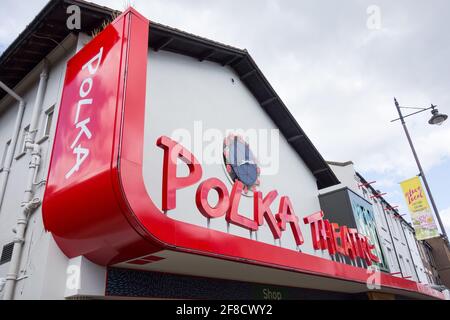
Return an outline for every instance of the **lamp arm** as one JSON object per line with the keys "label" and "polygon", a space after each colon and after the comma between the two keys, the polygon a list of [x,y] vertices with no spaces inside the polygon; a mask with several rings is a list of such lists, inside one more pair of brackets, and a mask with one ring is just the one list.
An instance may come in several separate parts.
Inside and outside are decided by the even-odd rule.
{"label": "lamp arm", "polygon": [[[436,108],[434,107],[436,106],[431,106],[431,107],[420,109],[419,111],[411,113],[407,115],[403,116],[403,118],[405,118],[419,113],[432,109]],[[398,119],[391,120],[391,122],[395,122],[396,121],[401,120],[401,118],[396,118]],[[400,108],[404,108],[411,109],[411,108],[404,107],[400,107]]]}
{"label": "lamp arm", "polygon": [[423,110],[427,110],[430,108],[417,107],[413,107],[399,106],[401,109],[408,109]]}

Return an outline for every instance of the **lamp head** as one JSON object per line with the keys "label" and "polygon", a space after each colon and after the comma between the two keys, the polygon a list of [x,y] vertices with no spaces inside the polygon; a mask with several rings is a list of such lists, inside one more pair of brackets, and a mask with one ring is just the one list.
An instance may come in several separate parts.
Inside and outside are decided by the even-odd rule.
{"label": "lamp head", "polygon": [[448,116],[445,114],[441,114],[436,107],[437,106],[432,105],[432,112],[431,110],[432,116],[428,122],[429,124],[434,125],[440,125],[445,121],[447,120]]}

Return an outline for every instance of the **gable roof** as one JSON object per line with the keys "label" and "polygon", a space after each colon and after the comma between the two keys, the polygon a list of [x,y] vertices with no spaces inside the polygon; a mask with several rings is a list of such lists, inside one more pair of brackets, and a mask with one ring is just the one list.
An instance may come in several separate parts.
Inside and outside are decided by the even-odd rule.
{"label": "gable roof", "polygon": [[[192,57],[202,61],[206,60],[230,67],[235,71],[260,104],[262,108],[279,128],[286,139],[303,160],[317,180],[319,190],[339,183],[338,179],[277,94],[247,51],[229,46],[166,26],[150,21],[149,47],[156,51],[163,50]],[[78,32],[90,34],[102,25],[105,20],[112,20],[114,16],[121,13],[115,10],[80,0],[51,0],[9,47],[4,52],[0,58],[0,80],[9,86],[13,88],[61,42],[72,32],[66,27],[67,7],[75,4],[81,8],[81,28]],[[0,91],[0,100],[6,94]]]}

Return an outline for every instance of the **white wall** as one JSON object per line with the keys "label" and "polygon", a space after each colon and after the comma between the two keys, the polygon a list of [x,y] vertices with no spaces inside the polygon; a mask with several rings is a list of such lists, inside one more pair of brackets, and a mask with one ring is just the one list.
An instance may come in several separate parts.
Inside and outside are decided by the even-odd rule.
{"label": "white wall", "polygon": [[[67,259],[58,248],[50,234],[45,232],[43,227],[41,207],[37,209],[30,217],[25,239],[19,274],[20,279],[16,285],[15,299],[60,299],[64,298]],[[75,53],[76,37],[70,35],[56,50],[49,55],[50,66],[47,89],[44,96],[43,108],[39,122],[39,130],[36,137],[42,151],[41,167],[38,173],[37,181],[46,180],[51,149],[67,61]],[[21,209],[21,205],[28,173],[28,164],[30,160],[30,154],[20,155],[18,144],[15,154],[15,158],[12,164],[10,175],[3,204],[0,209],[0,250],[15,237],[12,229],[16,226],[18,213]],[[26,109],[24,114],[19,142],[22,138],[24,128],[29,125],[39,82],[39,75],[42,65],[35,68],[15,89],[26,100]],[[11,137],[17,110],[17,103],[11,103],[9,98],[5,98],[0,103],[0,160],[2,156],[4,143]],[[46,121],[46,111],[55,105],[55,111],[49,137],[44,137],[44,129]],[[35,197],[42,199],[46,185],[42,184],[36,187]],[[4,278],[9,269],[10,263],[0,265],[0,278]]]}
{"label": "white wall", "polygon": [[[278,129],[259,104],[232,69],[209,62],[200,62],[195,59],[171,53],[150,51],[148,68],[146,128],[144,146],[145,150],[144,173],[147,190],[155,203],[161,207],[161,191],[163,150],[156,146],[156,140],[163,135],[171,136],[176,129],[183,128],[193,134],[195,121],[202,121],[203,130],[217,129],[224,134],[227,129]],[[290,197],[296,213],[301,218],[320,210],[316,180],[298,155],[280,134],[279,169],[277,175],[268,175],[263,167],[261,174],[261,190],[264,194],[275,189],[279,191],[279,196],[286,195]],[[200,214],[195,205],[195,192],[198,185],[177,191],[177,208],[168,213],[169,217],[201,226],[207,227],[207,219]],[[203,180],[216,176],[225,183],[230,191],[232,186],[226,175],[222,161],[217,164],[203,164]],[[309,227],[300,222],[300,226],[306,243],[301,247],[303,252],[313,253]],[[253,218],[253,197],[242,197],[240,212],[245,213],[247,217]],[[258,232],[258,240],[274,245],[274,238],[265,224]],[[284,247],[297,250],[290,228],[283,233],[281,244]],[[224,217],[211,221],[210,228],[227,233],[227,224]],[[249,231],[230,224],[230,233],[250,239]],[[185,145],[201,161],[201,151]],[[278,212],[279,198],[272,205],[272,212]],[[221,150],[224,140],[216,141]]]}

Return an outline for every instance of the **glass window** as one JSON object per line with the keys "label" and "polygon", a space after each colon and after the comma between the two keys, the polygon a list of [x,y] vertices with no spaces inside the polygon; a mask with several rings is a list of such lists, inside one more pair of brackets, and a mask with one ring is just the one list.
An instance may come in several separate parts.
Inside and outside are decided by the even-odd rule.
{"label": "glass window", "polygon": [[362,189],[363,195],[363,196],[366,200],[368,196],[367,197],[367,192],[365,188],[364,187],[360,188]]}
{"label": "glass window", "polygon": [[397,220],[398,227],[399,231],[399,234],[400,238],[405,245],[406,245],[406,240],[404,231],[403,227],[404,228],[403,224],[400,220],[400,218],[395,219]]}
{"label": "glass window", "polygon": [[392,252],[391,248],[386,246],[387,254],[388,258],[388,262],[391,266],[392,264]]}
{"label": "glass window", "polygon": [[399,218],[395,216],[392,217],[394,218],[393,220],[395,227],[396,231],[396,235],[397,239],[402,240],[402,228],[400,224]]}
{"label": "glass window", "polygon": [[11,261],[14,245],[14,241],[3,246],[2,253],[1,251],[0,265],[2,265],[6,263]]}
{"label": "glass window", "polygon": [[7,141],[4,147],[3,152],[1,159],[0,166],[0,171],[3,171],[4,167],[6,164],[6,158],[10,148],[11,142],[11,140]]}
{"label": "glass window", "polygon": [[387,230],[388,230],[387,220],[388,218],[387,216],[388,214],[384,205],[381,203],[380,209],[380,213],[383,227]]}
{"label": "glass window", "polygon": [[392,236],[397,240],[399,239],[398,232],[396,228],[395,217],[394,215],[389,212],[388,212],[386,216],[390,229]]}
{"label": "glass window", "polygon": [[405,264],[403,258],[403,256],[399,255],[399,259],[401,271],[402,271],[403,275],[405,275],[406,271]]}
{"label": "glass window", "polygon": [[395,215],[390,216],[392,217],[392,221],[393,227],[395,234],[395,235],[397,239],[401,238],[399,236],[399,231],[398,226],[397,219]]}
{"label": "glass window", "polygon": [[378,204],[374,206],[382,226],[385,229],[383,230],[388,230],[388,228],[386,224],[386,220],[385,213],[383,208],[383,204],[381,203]]}
{"label": "glass window", "polygon": [[38,142],[39,143],[41,143],[49,138],[54,120],[54,106],[52,106],[45,111],[43,120],[42,121],[40,131],[40,138]]}
{"label": "glass window", "polygon": [[387,254],[389,258],[389,263],[391,272],[395,272],[400,269],[397,268],[399,268],[397,260],[395,254],[391,248],[392,247],[386,247],[387,251]]}
{"label": "glass window", "polygon": [[23,129],[22,134],[20,140],[18,151],[18,156],[22,155],[23,154],[26,152],[25,147],[25,141],[28,134],[29,133],[30,125],[29,125],[24,128]]}
{"label": "glass window", "polygon": [[45,120],[43,134],[44,137],[49,137],[53,121],[54,113],[54,107],[52,107],[46,111],[45,114]]}
{"label": "glass window", "polygon": [[406,259],[406,265],[405,263],[406,272],[406,276],[411,276],[412,274],[412,272],[410,271],[412,271],[409,259]]}

